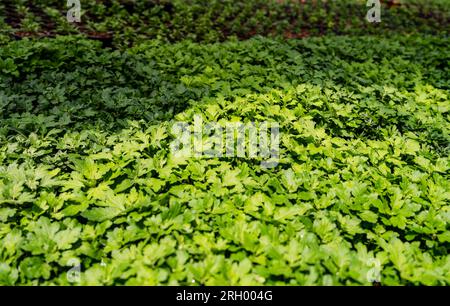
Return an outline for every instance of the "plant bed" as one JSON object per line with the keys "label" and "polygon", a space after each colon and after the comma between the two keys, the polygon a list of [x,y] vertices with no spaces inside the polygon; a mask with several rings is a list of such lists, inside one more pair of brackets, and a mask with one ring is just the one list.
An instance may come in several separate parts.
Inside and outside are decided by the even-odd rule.
{"label": "plant bed", "polygon": [[[0,48],[0,271],[0,285],[390,285],[449,285],[450,265],[449,100],[450,96],[448,38],[444,36],[322,37],[287,41],[262,38],[204,45],[187,41],[174,44],[153,40],[126,50],[104,49],[99,42],[76,36],[11,41]],[[206,122],[278,122],[280,129],[280,158],[273,168],[264,167],[258,158],[225,156],[213,158],[175,155],[171,148],[178,135],[171,128],[178,122],[193,124],[197,117]],[[67,277],[75,268],[81,277]]]}

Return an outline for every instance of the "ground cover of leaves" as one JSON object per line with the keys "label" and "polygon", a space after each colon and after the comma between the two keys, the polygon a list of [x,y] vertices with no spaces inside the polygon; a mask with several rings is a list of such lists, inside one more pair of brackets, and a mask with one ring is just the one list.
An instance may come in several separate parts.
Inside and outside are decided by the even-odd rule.
{"label": "ground cover of leaves", "polygon": [[[184,284],[209,285],[272,285],[371,284],[371,276],[379,266],[381,284],[450,285],[449,86],[448,38],[439,36],[329,37],[284,41],[263,38],[212,44],[147,42],[125,51],[104,50],[99,43],[71,36],[35,41],[26,39],[6,43],[0,50],[0,284],[70,284],[67,275],[75,261],[81,264],[81,284],[131,285]],[[274,121],[280,123],[280,163],[273,169],[263,169],[259,160],[243,158],[175,158],[170,152],[171,124],[176,121],[192,122],[194,115],[201,115],[204,121]]]}

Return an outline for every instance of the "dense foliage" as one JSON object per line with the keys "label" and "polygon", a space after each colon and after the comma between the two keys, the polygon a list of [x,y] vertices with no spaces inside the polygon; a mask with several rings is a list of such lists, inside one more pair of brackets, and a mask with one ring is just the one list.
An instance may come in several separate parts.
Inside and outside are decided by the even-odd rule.
{"label": "dense foliage", "polygon": [[[399,36],[387,37],[328,37],[285,41],[262,38],[204,45],[187,42],[172,44],[150,41],[125,51],[104,50],[99,43],[77,37],[7,42],[0,50],[0,284],[69,284],[67,273],[77,261],[81,262],[81,284],[200,284],[204,285],[307,284],[370,284],[374,263],[380,264],[382,285],[411,284],[450,284],[449,81],[448,38],[436,36]],[[192,120],[194,115],[201,115],[205,121],[278,121],[281,126],[281,161],[275,169],[261,169],[259,161],[237,158],[204,159],[200,158],[178,159],[170,154],[171,122]]]}

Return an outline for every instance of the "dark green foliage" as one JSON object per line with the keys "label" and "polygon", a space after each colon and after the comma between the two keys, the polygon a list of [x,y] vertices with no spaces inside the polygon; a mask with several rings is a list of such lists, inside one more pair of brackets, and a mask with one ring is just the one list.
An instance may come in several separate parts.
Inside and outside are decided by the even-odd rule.
{"label": "dark green foliage", "polygon": [[366,0],[330,1],[319,0],[315,1],[273,0],[154,0],[131,0],[81,1],[82,15],[82,24],[71,24],[66,21],[66,2],[57,0],[37,1],[8,2],[9,7],[17,12],[19,24],[4,28],[3,32],[17,37],[54,35],[58,34],[83,33],[89,37],[102,40],[107,44],[122,47],[152,39],[156,39],[173,42],[188,39],[201,42],[217,42],[232,37],[245,39],[258,35],[273,37],[295,38],[328,34],[342,34],[363,35],[372,34],[391,35],[391,33],[447,33],[450,26],[450,2],[445,0],[425,0],[403,1],[401,6],[390,7],[383,0],[382,15],[382,23],[372,24],[365,19],[368,9]]}

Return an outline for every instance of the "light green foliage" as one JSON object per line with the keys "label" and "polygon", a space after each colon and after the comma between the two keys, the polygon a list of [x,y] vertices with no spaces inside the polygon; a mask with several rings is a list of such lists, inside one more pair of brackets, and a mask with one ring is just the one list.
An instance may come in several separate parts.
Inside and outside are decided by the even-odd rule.
{"label": "light green foliage", "polygon": [[[380,267],[381,284],[450,285],[449,226],[450,213],[449,148],[449,62],[448,38],[421,36],[387,38],[361,37],[319,38],[286,42],[264,39],[203,45],[186,42],[171,44],[152,41],[124,52],[101,49],[99,44],[74,37],[62,37],[51,40],[10,42],[0,49],[0,284],[71,284],[66,276],[76,259],[81,263],[81,284],[130,285],[188,284],[217,285],[275,285],[370,284],[376,262]],[[192,122],[196,114],[206,121],[278,121],[281,128],[281,162],[273,169],[262,168],[259,161],[240,158],[198,158],[176,159],[170,154],[171,124],[176,121]]]}

